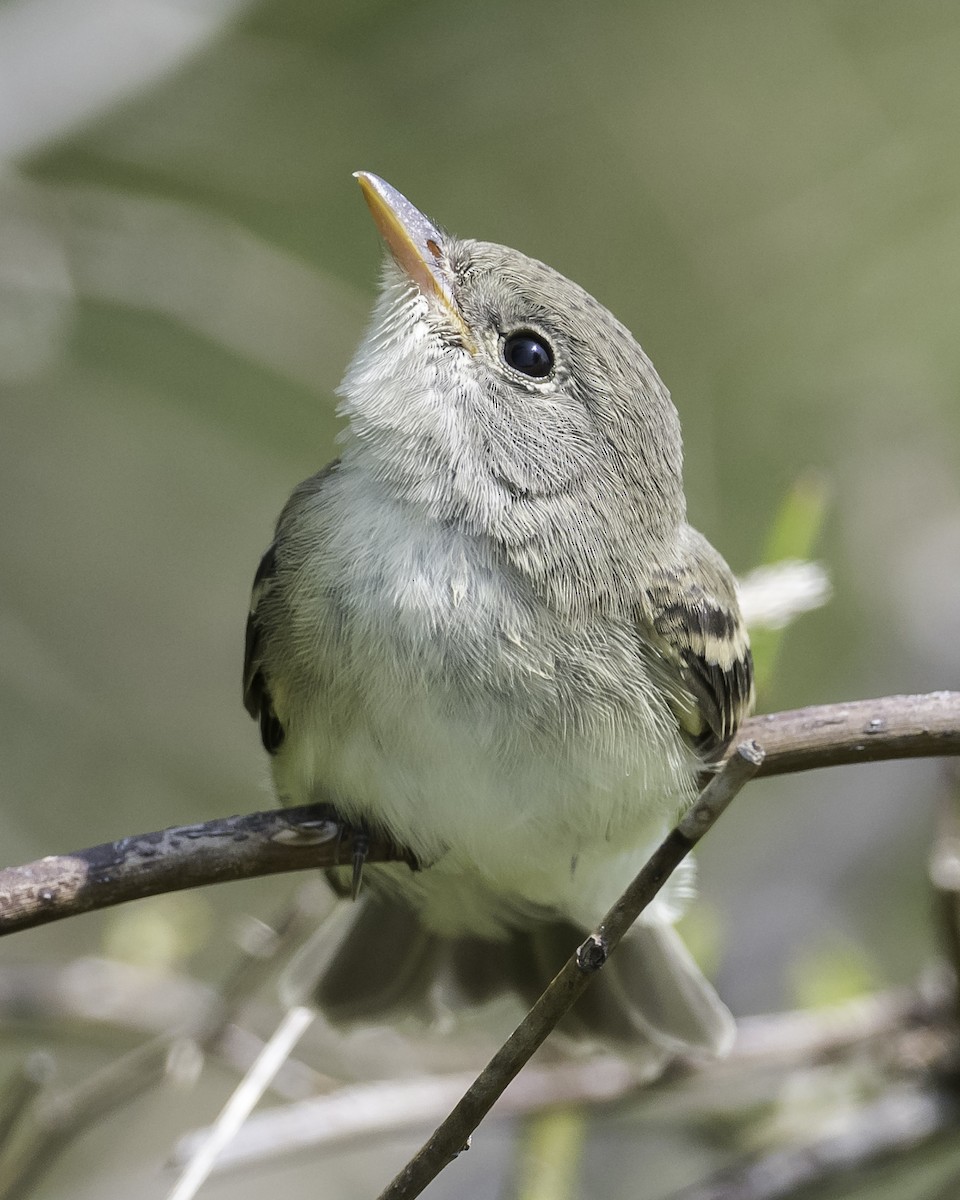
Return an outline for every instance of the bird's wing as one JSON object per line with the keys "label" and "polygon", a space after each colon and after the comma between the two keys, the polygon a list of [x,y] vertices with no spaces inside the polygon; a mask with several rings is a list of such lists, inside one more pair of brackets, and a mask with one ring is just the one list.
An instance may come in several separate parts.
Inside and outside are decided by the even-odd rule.
{"label": "bird's wing", "polygon": [[268,752],[275,755],[284,740],[284,730],[275,713],[263,659],[264,629],[259,615],[265,595],[276,585],[276,562],[277,542],[273,542],[263,556],[254,578],[246,629],[243,680],[243,693],[244,705],[252,717],[259,722],[262,742]]}
{"label": "bird's wing", "polygon": [[651,672],[662,688],[685,734],[708,762],[720,756],[751,709],[754,701],[753,663],[747,633],[740,614],[734,584],[728,569],[710,545],[691,529],[689,554],[678,567],[662,570],[647,587],[637,617],[648,653]]}
{"label": "bird's wing", "polygon": [[272,594],[278,585],[278,564],[282,556],[285,518],[292,507],[297,505],[304,492],[316,494],[339,464],[337,459],[296,489],[279,519],[275,539],[262,558],[254,578],[246,627],[243,679],[243,700],[248,713],[259,722],[262,743],[269,754],[276,754],[284,741],[285,731],[275,711],[265,659],[265,640],[267,635],[264,614],[268,609],[274,622],[283,605],[272,602],[280,596]]}

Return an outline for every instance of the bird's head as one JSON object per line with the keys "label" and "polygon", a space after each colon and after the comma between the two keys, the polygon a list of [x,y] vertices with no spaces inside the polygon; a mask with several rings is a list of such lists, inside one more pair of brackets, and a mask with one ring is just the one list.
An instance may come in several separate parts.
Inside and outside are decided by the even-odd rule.
{"label": "bird's head", "polygon": [[582,535],[588,552],[591,537],[635,547],[651,539],[671,538],[684,516],[680,425],[666,388],[631,333],[583,289],[542,263],[505,246],[457,238],[441,230],[392,187],[374,175],[358,173],[360,185],[391,254],[371,325],[340,387],[349,424],[345,454],[364,460],[384,484],[438,517],[510,544],[534,538]]}

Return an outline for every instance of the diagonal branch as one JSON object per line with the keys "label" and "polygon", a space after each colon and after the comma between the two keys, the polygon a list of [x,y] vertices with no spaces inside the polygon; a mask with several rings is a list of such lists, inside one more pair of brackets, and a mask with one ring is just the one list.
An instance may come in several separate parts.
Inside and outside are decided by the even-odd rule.
{"label": "diagonal branch", "polygon": [[[329,804],[236,816],[144,834],[0,871],[0,935],[151,895],[261,875],[350,864],[353,857],[353,837]],[[812,707],[756,717],[744,724],[740,736],[761,741],[766,757],[759,774],[764,776],[837,765],[910,757],[960,754],[960,692],[939,692]],[[384,838],[369,838],[367,861],[411,860],[410,855]]]}

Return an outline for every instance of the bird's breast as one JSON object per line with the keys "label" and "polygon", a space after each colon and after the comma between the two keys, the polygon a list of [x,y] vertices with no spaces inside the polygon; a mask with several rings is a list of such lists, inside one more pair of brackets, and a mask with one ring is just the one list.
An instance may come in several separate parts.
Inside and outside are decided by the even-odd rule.
{"label": "bird's breast", "polygon": [[375,821],[427,861],[442,856],[483,873],[495,886],[526,889],[532,902],[547,902],[557,870],[566,881],[574,857],[650,835],[689,793],[695,764],[679,739],[673,717],[651,687],[629,625],[599,618],[572,625],[542,602],[485,542],[372,496],[369,489],[354,497],[347,486],[324,515],[325,529],[297,539],[288,568],[290,579],[311,582],[290,598],[288,628],[274,654],[273,675],[288,675],[275,692],[287,736],[275,768],[279,794],[293,804],[332,794],[347,816]]}

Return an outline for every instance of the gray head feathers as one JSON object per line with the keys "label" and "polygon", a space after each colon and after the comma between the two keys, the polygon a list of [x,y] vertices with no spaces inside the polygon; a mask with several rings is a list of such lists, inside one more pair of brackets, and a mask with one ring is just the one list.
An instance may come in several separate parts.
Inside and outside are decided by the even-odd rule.
{"label": "gray head feathers", "polygon": [[[342,408],[350,421],[343,457],[365,465],[382,484],[443,522],[452,521],[497,541],[520,569],[547,580],[564,558],[567,597],[595,604],[600,591],[634,594],[652,547],[663,557],[684,522],[679,421],[666,388],[631,333],[584,290],[544,264],[507,247],[447,237],[445,248],[453,298],[474,345],[467,347],[461,329],[393,263],[388,264],[370,328],[341,385]],[[510,365],[503,352],[510,336],[528,331],[547,344],[553,367],[544,378],[531,378]]]}

